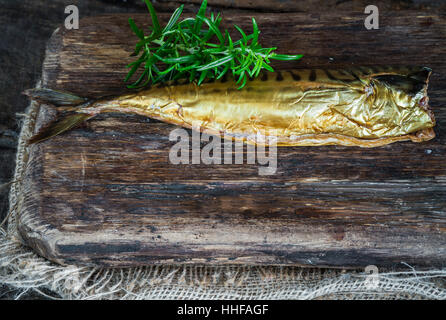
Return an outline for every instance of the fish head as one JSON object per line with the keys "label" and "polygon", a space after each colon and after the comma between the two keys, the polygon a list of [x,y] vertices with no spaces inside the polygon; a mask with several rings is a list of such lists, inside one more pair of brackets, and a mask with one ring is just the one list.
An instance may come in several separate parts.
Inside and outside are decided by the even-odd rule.
{"label": "fish head", "polygon": [[435,119],[433,113],[430,109],[428,104],[429,100],[427,93],[428,82],[432,69],[425,67],[421,67],[406,73],[385,73],[373,75],[365,87],[365,91],[374,108],[379,110],[380,116],[398,126],[406,126],[412,129],[409,131],[414,131],[422,129],[421,124],[425,127],[433,127],[435,124]]}

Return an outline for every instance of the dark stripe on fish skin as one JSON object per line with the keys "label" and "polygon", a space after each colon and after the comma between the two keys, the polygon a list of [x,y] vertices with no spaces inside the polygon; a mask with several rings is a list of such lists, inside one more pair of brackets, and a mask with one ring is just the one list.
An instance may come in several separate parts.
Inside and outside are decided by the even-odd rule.
{"label": "dark stripe on fish skin", "polygon": [[218,94],[222,92],[222,90],[218,88],[215,88],[209,91],[211,94]]}
{"label": "dark stripe on fish skin", "polygon": [[361,81],[360,77],[356,74],[355,73],[353,70],[350,70],[349,72],[356,80]]}
{"label": "dark stripe on fish skin", "polygon": [[276,76],[276,81],[283,81],[284,79],[281,72],[280,71],[276,71],[277,77]]}
{"label": "dark stripe on fish skin", "polygon": [[374,73],[379,73],[383,71],[383,68],[379,66],[374,66],[372,69]]}
{"label": "dark stripe on fish skin", "polygon": [[372,73],[378,73],[379,71],[380,70],[375,67],[369,67],[369,69],[370,69]]}
{"label": "dark stripe on fish skin", "polygon": [[367,69],[368,67],[369,71],[368,75],[372,75],[382,72],[379,67],[375,66],[368,66]]}
{"label": "dark stripe on fish skin", "polygon": [[298,81],[302,80],[301,79],[300,75],[291,71],[288,72],[291,74],[291,75],[293,79],[293,80]]}
{"label": "dark stripe on fish skin", "polygon": [[323,69],[329,79],[334,81],[338,81],[339,79],[332,75],[328,70],[324,69]]}
{"label": "dark stripe on fish skin", "polygon": [[314,69],[311,69],[311,71],[309,77],[309,81],[315,81],[316,79],[316,73]]}
{"label": "dark stripe on fish skin", "polygon": [[364,75],[370,75],[371,73],[371,72],[370,68],[369,68],[362,66],[357,67],[359,68],[359,69],[363,74]]}
{"label": "dark stripe on fish skin", "polygon": [[[357,79],[355,78],[346,79],[342,78],[339,78],[339,80],[345,83],[349,83],[357,81]],[[349,71],[345,70],[343,70],[339,69],[341,70],[336,70],[343,75],[351,77],[352,75]]]}

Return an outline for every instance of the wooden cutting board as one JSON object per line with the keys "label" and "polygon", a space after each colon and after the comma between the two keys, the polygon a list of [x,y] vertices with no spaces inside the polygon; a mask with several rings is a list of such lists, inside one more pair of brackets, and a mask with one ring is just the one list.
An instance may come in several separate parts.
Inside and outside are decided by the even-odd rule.
{"label": "wooden cutting board", "polygon": [[[176,143],[169,141],[169,133],[176,127],[138,116],[113,114],[92,119],[83,126],[55,138],[31,147],[24,183],[22,210],[18,226],[24,241],[42,256],[62,264],[125,266],[171,263],[308,265],[350,268],[370,265],[402,267],[403,262],[418,267],[444,266],[446,259],[446,70],[445,57],[446,15],[434,12],[397,11],[381,13],[379,30],[365,30],[363,13],[299,14],[256,14],[264,46],[278,46],[280,53],[302,53],[306,56],[299,62],[275,64],[276,69],[308,67],[339,67],[355,65],[388,65],[417,64],[433,68],[429,92],[430,100],[437,122],[435,139],[425,143],[402,142],[371,149],[335,146],[278,148],[276,175],[260,176],[258,164],[228,165],[174,165],[169,162],[169,150]],[[127,24],[128,15],[114,15],[82,19],[78,30],[57,29],[49,41],[42,76],[43,87],[65,90],[91,98],[128,91],[122,82],[136,39]],[[250,31],[250,16],[224,16],[225,26],[229,28],[235,23]],[[53,118],[54,110],[42,104],[36,127],[40,127]],[[148,15],[134,15],[137,25],[149,24]]]}

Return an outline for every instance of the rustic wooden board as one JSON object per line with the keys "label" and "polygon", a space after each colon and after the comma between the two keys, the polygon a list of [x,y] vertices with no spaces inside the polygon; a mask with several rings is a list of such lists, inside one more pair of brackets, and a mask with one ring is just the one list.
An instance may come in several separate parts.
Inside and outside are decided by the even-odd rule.
{"label": "rustic wooden board", "polygon": [[[352,10],[363,11],[365,7],[372,3],[367,0],[357,0],[353,1],[345,0],[264,0],[260,1],[246,0],[209,0],[207,5],[216,8],[225,9],[225,13],[228,9],[235,10],[250,10],[270,12],[314,12],[316,9],[319,12],[331,12],[334,10],[339,10],[343,12]],[[381,10],[388,10],[415,9],[419,10],[445,8],[441,1],[423,0],[394,0],[390,1],[386,0],[376,0],[372,2]],[[192,12],[196,12],[203,0],[157,0],[154,4],[157,9],[165,12],[169,12],[177,8],[179,3],[185,4],[185,10]],[[137,0],[133,3],[144,8],[144,3]]]}
{"label": "rustic wooden board", "polygon": [[[445,15],[437,12],[426,13],[401,11],[397,15],[390,11],[380,16],[380,30],[367,31],[363,25],[364,13],[344,17],[341,13],[320,14],[256,14],[265,46],[278,46],[282,53],[305,53],[304,59],[286,67],[421,64],[434,69],[428,94],[437,120],[435,139],[425,143],[404,142],[372,149],[333,146],[278,148],[278,172],[271,176],[258,176],[258,165],[172,165],[168,159],[169,148],[175,143],[167,139],[174,126],[136,116],[118,114],[95,118],[79,128],[31,148],[24,184],[22,211],[18,226],[24,241],[42,255],[58,263],[115,266],[124,266],[166,263],[234,263],[358,267],[374,264],[380,266],[401,266],[403,262],[419,267],[442,266],[446,260],[446,191],[445,140],[446,114]],[[42,79],[45,87],[67,90],[90,98],[125,92],[122,82],[135,40],[127,25],[127,14],[83,19],[78,30],[58,29],[49,41]],[[42,105],[37,127],[42,126],[54,116],[52,109]],[[225,17],[227,27],[235,23],[247,28],[248,16]],[[137,23],[147,22],[147,15],[136,15]],[[277,63],[277,69],[285,68],[285,64]]]}

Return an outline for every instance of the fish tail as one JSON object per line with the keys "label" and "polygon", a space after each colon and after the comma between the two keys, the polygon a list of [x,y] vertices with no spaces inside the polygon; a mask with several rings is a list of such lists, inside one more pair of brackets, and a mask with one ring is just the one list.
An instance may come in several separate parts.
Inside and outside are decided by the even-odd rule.
{"label": "fish tail", "polygon": [[50,138],[56,136],[77,126],[87,120],[95,116],[95,114],[81,113],[73,113],[75,114],[70,114],[50,123],[50,124],[42,129],[37,133],[30,138],[27,143],[30,144],[41,142]]}
{"label": "fish tail", "polygon": [[68,92],[54,90],[46,88],[35,88],[33,89],[24,90],[23,94],[29,97],[33,100],[43,103],[47,103],[52,104],[56,106],[73,106],[80,105],[89,101],[87,98],[80,97]]}
{"label": "fish tail", "polygon": [[80,97],[68,92],[58,91],[46,88],[36,88],[32,89],[24,90],[23,94],[38,102],[51,104],[57,107],[58,106],[63,107],[68,106],[75,107],[69,110],[75,111],[58,118],[42,129],[28,140],[28,144],[34,144],[43,141],[60,134],[73,128],[85,121],[95,116],[95,114],[88,113],[84,113],[81,111],[83,107],[89,103],[88,99]]}

